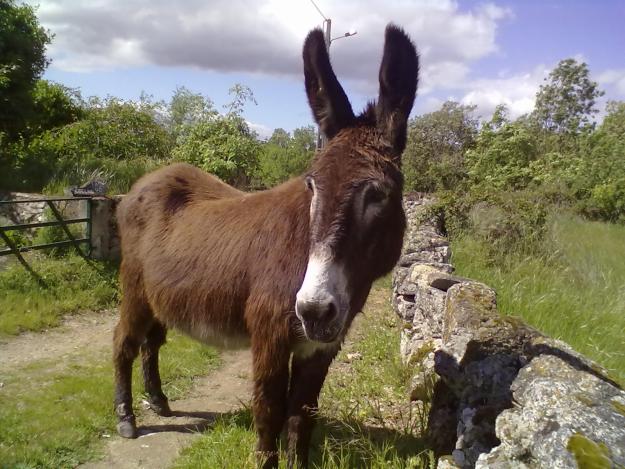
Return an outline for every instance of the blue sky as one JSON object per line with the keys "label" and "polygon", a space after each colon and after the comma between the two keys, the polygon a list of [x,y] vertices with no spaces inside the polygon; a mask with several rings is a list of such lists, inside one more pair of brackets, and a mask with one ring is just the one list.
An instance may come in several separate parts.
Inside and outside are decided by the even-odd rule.
{"label": "blue sky", "polygon": [[[265,137],[277,126],[288,130],[313,123],[303,90],[300,51],[305,34],[323,20],[309,0],[182,0],[176,3],[165,0],[94,0],[86,3],[69,0],[37,1],[39,21],[56,35],[47,55],[53,60],[44,77],[81,90],[83,96],[114,96],[136,100],[142,92],[167,101],[178,85],[209,96],[219,107],[228,101],[228,89],[236,82],[252,88],[258,104],[246,107],[245,118]],[[319,7],[332,21],[334,37],[354,28],[359,34],[332,43],[331,54],[334,67],[356,110],[364,106],[367,100],[375,98],[384,27],[390,20],[404,27],[420,49],[422,72],[419,92],[413,115],[436,110],[447,98],[477,105],[479,114],[487,118],[498,103],[507,103],[513,116],[531,111],[537,87],[558,61],[571,56],[587,62],[594,78],[606,92],[600,107],[609,99],[625,99],[625,3],[621,0],[543,0],[509,1],[394,0],[344,1],[316,0]]]}

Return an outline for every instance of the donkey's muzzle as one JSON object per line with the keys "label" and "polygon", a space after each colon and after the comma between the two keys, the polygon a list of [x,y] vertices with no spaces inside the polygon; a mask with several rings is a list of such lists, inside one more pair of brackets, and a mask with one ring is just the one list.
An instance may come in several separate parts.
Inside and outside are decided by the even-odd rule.
{"label": "donkey's muzzle", "polygon": [[309,340],[313,340],[321,342],[331,342],[335,340],[340,330],[340,326],[337,321],[338,315],[338,306],[329,298],[325,299],[307,300],[306,301],[298,300],[296,303],[296,312],[298,317],[301,321],[306,335]]}

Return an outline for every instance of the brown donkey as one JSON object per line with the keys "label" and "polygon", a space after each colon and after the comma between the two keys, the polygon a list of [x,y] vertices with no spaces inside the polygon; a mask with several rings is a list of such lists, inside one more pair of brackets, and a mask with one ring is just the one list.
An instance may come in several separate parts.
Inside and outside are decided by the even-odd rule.
{"label": "brown donkey", "polygon": [[152,409],[161,415],[171,414],[166,396],[162,393],[157,354],[169,327],[178,329],[202,341],[230,346],[250,343],[253,354],[253,414],[258,435],[257,452],[264,467],[278,466],[278,437],[286,425],[289,467],[307,464],[309,443],[319,394],[329,366],[335,356],[355,315],[362,309],[374,280],[391,271],[400,254],[405,225],[402,198],[401,154],[405,146],[407,121],[416,95],[419,60],[414,45],[401,29],[390,24],[386,30],[384,51],[379,76],[379,99],[357,117],[332,69],[321,29],[311,31],[303,47],[305,86],[314,117],[329,140],[325,149],[317,154],[308,173],[267,191],[246,194],[191,166],[179,163],[156,171],[140,179],[120,204],[117,213],[122,242],[121,282],[123,291],[121,316],[114,335],[115,401],[119,435],[129,438],[137,436],[131,393],[131,363],[141,351],[145,387]]}

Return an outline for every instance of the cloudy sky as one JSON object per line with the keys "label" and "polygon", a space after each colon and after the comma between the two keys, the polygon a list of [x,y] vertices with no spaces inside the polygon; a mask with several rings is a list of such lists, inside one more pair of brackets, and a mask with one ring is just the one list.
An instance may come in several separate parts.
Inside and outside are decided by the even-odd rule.
{"label": "cloudy sky", "polygon": [[[83,96],[111,95],[134,100],[143,92],[167,101],[178,85],[209,96],[219,107],[228,101],[228,90],[235,82],[251,86],[258,104],[246,107],[246,118],[265,137],[277,126],[288,130],[313,123],[303,89],[301,46],[306,33],[324,21],[310,0],[127,0],[37,0],[39,21],[55,35],[47,54],[53,60],[45,77],[81,90]],[[358,31],[355,36],[334,41],[331,46],[332,63],[356,110],[377,94],[377,69],[380,63],[384,27],[390,20],[402,26],[416,42],[421,58],[422,73],[414,115],[436,110],[446,98],[476,104],[480,115],[487,118],[498,103],[507,103],[514,117],[532,110],[535,92],[546,75],[560,60],[571,56],[588,63],[593,77],[607,93],[604,99],[625,99],[625,3],[621,0],[508,0],[487,2],[439,0],[315,0],[324,15],[332,19],[332,37],[339,36],[350,30]]]}

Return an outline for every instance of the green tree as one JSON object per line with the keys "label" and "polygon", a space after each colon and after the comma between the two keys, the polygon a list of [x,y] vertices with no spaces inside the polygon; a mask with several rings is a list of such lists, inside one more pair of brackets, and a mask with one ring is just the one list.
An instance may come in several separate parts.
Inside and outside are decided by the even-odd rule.
{"label": "green tree", "polygon": [[287,131],[281,128],[276,128],[268,141],[269,144],[275,145],[281,148],[286,148],[290,145],[291,137]]}
{"label": "green tree", "polygon": [[184,134],[195,125],[201,122],[209,120],[215,116],[217,112],[211,99],[199,93],[195,93],[184,87],[178,87],[175,91],[170,101],[168,113],[169,118],[167,124],[175,139]]}
{"label": "green tree", "polygon": [[45,54],[46,45],[51,42],[51,35],[43,28],[39,24],[34,11],[32,7],[24,4],[18,6],[14,0],[0,0],[0,133],[6,134],[9,139],[16,140],[23,129],[28,118],[32,115],[33,109],[32,91],[48,64]]}
{"label": "green tree", "polygon": [[507,116],[508,112],[504,105],[500,105],[496,109],[490,121],[483,125],[475,142],[475,147],[466,151],[466,163],[471,184],[489,190],[508,190],[525,188],[533,179],[530,165],[537,157],[537,151],[534,137],[530,128],[522,121],[510,122]]}
{"label": "green tree", "polygon": [[8,180],[2,181],[8,189],[40,190],[53,180],[66,185],[83,183],[93,170],[102,170],[108,175],[115,190],[124,191],[138,177],[147,170],[152,169],[168,158],[173,144],[170,134],[154,120],[150,105],[145,101],[141,103],[125,102],[115,98],[100,99],[92,98],[85,106],[83,119],[52,130],[47,130],[27,141],[23,140],[14,145],[15,162],[10,171]]}
{"label": "green tree", "polygon": [[449,101],[444,103],[440,110],[414,118],[409,124],[407,145],[402,158],[407,189],[427,192],[446,189],[453,189],[465,179],[466,173],[464,162],[464,153],[473,146],[477,135],[478,121],[473,115],[477,106],[469,105],[463,105],[457,102]]}
{"label": "green tree", "polygon": [[191,163],[219,177],[223,180],[238,187],[246,187],[250,181],[250,177],[256,170],[259,148],[259,143],[256,135],[249,127],[242,115],[246,103],[251,102],[255,103],[252,91],[247,87],[240,85],[236,85],[231,88],[232,101],[225,106],[228,112],[224,115],[215,113],[200,121],[187,125],[185,130],[181,134],[173,151],[174,158]]}
{"label": "green tree", "polygon": [[292,136],[283,129],[276,129],[269,140],[263,146],[259,155],[258,168],[256,175],[260,186],[265,187],[271,187],[303,173],[308,167],[315,150],[316,131],[314,126],[306,126],[295,129]]}
{"label": "green tree", "polygon": [[72,89],[60,84],[44,80],[38,80],[32,92],[33,106],[33,115],[28,121],[26,132],[27,136],[32,136],[40,133],[46,130],[54,129],[79,120],[84,117],[85,111],[84,107],[85,105],[78,90]]}
{"label": "green tree", "polygon": [[596,131],[589,137],[586,151],[580,156],[579,169],[573,187],[577,196],[581,201],[582,211],[588,216],[614,222],[625,222],[625,101],[610,101],[606,108],[607,113],[603,121]]}
{"label": "green tree", "polygon": [[533,116],[540,127],[550,132],[561,134],[577,134],[582,130],[592,126],[592,120],[597,111],[595,107],[597,99],[605,93],[598,88],[598,84],[590,79],[590,73],[586,63],[579,63],[574,59],[570,58],[561,61],[545,80],[547,82],[541,86],[536,96],[536,104]]}

